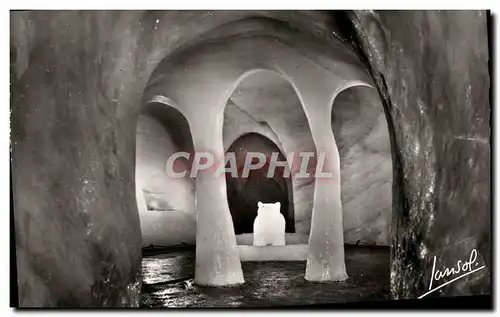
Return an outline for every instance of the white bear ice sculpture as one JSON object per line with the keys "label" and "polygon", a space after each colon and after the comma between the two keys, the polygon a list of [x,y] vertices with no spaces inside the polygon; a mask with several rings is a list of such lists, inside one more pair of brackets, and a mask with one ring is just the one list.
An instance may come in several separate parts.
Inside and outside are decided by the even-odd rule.
{"label": "white bear ice sculpture", "polygon": [[254,242],[254,246],[265,246],[270,244],[273,246],[285,246],[285,232],[286,222],[284,217],[280,212],[281,202],[271,203],[266,203],[258,202],[258,213],[253,225]]}

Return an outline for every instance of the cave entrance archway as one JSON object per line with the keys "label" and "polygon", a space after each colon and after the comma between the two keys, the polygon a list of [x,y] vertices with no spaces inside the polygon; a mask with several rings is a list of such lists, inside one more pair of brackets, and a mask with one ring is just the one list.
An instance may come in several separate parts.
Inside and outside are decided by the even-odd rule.
{"label": "cave entrance archway", "polygon": [[[257,260],[270,259],[307,259],[305,278],[310,281],[341,281],[347,278],[345,267],[344,242],[340,186],[338,150],[331,144],[335,141],[331,132],[330,120],[332,99],[339,90],[352,85],[368,85],[369,76],[362,68],[358,60],[340,43],[335,44],[337,50],[347,53],[336,56],[340,61],[332,61],[322,54],[323,47],[305,44],[316,42],[305,39],[304,46],[294,46],[301,41],[288,41],[287,37],[275,34],[273,28],[270,36],[261,36],[253,33],[247,37],[227,38],[197,43],[178,51],[162,61],[153,74],[157,74],[144,98],[162,93],[167,95],[179,105],[189,122],[196,151],[211,151],[219,162],[223,158],[226,147],[223,140],[233,140],[230,136],[239,136],[243,132],[259,132],[266,123],[279,139],[285,154],[305,152],[310,149],[329,155],[333,160],[328,160],[322,171],[335,173],[335,177],[319,180],[314,178],[314,186],[306,189],[294,178],[293,187],[296,228],[301,234],[309,231],[308,242],[295,245],[287,240],[287,246],[280,248],[281,256],[275,248],[257,252]],[[244,281],[240,262],[252,258],[251,253],[245,253],[246,246],[235,238],[235,232],[228,201],[226,178],[212,177],[208,170],[196,175],[196,211],[197,219],[196,242],[196,265],[195,282],[201,285],[225,285],[238,284]],[[243,113],[232,122],[232,129],[226,129],[230,115],[226,116],[231,102]],[[308,141],[293,132],[304,126],[303,133],[311,132]],[[245,114],[248,120],[240,120]]]}
{"label": "cave entrance archway", "polygon": [[[281,202],[281,212],[285,218],[286,222],[286,233],[295,233],[293,200],[291,186],[291,178],[283,175],[285,171],[285,167],[276,167],[272,177],[267,177],[272,153],[278,153],[278,162],[286,161],[286,158],[275,143],[264,136],[257,133],[248,133],[236,139],[228,149],[227,153],[235,153],[238,175],[238,177],[232,177],[231,173],[226,173],[226,179],[228,203],[234,226],[235,234],[253,233],[253,225],[257,212],[257,206],[258,202],[268,203]],[[248,178],[243,178],[242,174],[245,162],[245,158],[248,152],[257,152],[266,155],[266,163],[262,168],[250,171]]]}

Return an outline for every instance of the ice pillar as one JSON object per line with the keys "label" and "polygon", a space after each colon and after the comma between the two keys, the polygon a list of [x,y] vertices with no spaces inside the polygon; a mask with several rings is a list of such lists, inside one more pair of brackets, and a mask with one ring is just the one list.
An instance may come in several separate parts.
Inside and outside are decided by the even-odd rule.
{"label": "ice pillar", "polygon": [[313,206],[306,271],[305,278],[310,281],[341,281],[348,278],[345,267],[344,252],[343,227],[340,180],[340,159],[338,150],[332,130],[330,108],[327,104],[315,107],[315,111],[311,111],[309,117],[310,127],[317,151],[317,158],[323,154],[325,158],[323,166],[318,166],[316,171],[331,175],[326,177],[320,177],[316,174]]}
{"label": "ice pillar", "polygon": [[196,204],[197,218],[196,251],[195,283],[199,285],[219,286],[239,284],[244,282],[236,241],[233,224],[227,200],[226,184],[225,175],[213,175],[224,155],[222,132],[223,116],[212,116],[203,115],[190,122],[195,152],[203,152],[212,154],[216,160],[213,168],[198,170],[196,177]]}

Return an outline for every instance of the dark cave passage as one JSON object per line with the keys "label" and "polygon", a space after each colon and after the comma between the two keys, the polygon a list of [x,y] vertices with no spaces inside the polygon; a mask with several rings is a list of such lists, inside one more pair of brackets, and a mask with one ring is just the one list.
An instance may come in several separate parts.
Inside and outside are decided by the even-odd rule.
{"label": "dark cave passage", "polygon": [[[285,167],[276,167],[273,177],[268,178],[267,175],[272,153],[279,152],[278,161],[285,161],[286,159],[279,149],[272,141],[261,135],[256,133],[250,133],[239,138],[229,147],[228,152],[234,152],[236,155],[238,174],[238,178],[233,178],[230,173],[226,173],[227,194],[229,207],[234,226],[235,234],[253,233],[253,223],[257,215],[258,203],[260,201],[264,203],[274,203],[279,201],[281,204],[281,212],[285,218],[286,222],[286,232],[295,233],[293,202],[291,184],[291,178],[287,178],[283,177]],[[246,154],[249,152],[257,152],[265,154],[268,162],[261,168],[256,170],[251,170],[247,178],[241,177],[243,170]]]}

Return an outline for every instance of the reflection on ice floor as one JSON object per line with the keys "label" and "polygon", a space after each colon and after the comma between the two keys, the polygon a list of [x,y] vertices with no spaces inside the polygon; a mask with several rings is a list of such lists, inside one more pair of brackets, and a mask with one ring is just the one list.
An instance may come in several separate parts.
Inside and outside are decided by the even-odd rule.
{"label": "reflection on ice floor", "polygon": [[193,284],[194,268],[194,251],[184,251],[143,257],[143,307],[168,307],[172,308],[193,307],[264,307],[366,301],[383,300],[389,299],[389,248],[351,247],[346,247],[346,264],[349,280],[344,282],[326,283],[314,283],[304,280],[305,262],[243,262],[242,266],[245,280],[245,284],[235,287],[216,288],[206,287],[200,287]]}

